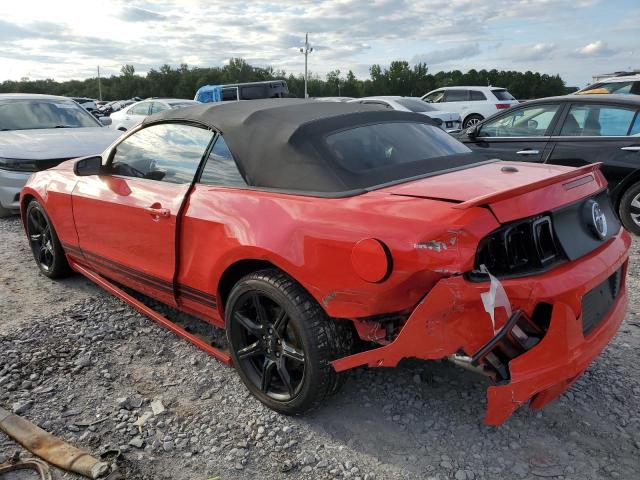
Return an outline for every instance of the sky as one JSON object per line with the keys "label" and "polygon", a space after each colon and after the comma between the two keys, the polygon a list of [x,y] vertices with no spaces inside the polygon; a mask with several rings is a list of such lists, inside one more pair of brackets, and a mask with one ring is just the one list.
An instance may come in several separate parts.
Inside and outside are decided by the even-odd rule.
{"label": "sky", "polygon": [[309,56],[309,70],[322,76],[337,68],[344,74],[351,69],[360,78],[368,78],[368,67],[374,63],[385,65],[396,59],[427,63],[429,71],[482,69],[529,70],[561,75],[569,86],[585,86],[595,74],[640,67],[640,0],[322,0],[273,1],[165,0],[154,1],[88,0],[2,0],[0,4],[0,81],[7,80],[52,78],[56,80],[80,79],[95,76],[98,64],[103,75],[117,74],[123,64],[132,64],[139,74],[162,65],[221,66],[232,57],[240,57],[257,66],[269,66],[296,74],[304,71],[304,57],[299,51],[307,31],[313,51]]}

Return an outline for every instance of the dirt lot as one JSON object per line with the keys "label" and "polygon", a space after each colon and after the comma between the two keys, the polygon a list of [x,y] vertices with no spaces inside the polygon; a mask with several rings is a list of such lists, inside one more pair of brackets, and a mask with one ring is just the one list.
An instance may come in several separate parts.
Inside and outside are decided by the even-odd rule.
{"label": "dirt lot", "polygon": [[[120,449],[118,463],[129,479],[174,479],[205,480],[219,475],[222,479],[276,478],[427,479],[507,479],[551,477],[572,479],[637,478],[640,471],[640,370],[637,363],[640,344],[640,241],[635,240],[629,278],[630,310],[618,336],[568,393],[542,412],[518,411],[504,426],[493,428],[482,426],[485,380],[448,364],[411,361],[389,370],[361,369],[354,372],[348,385],[324,408],[304,418],[289,418],[272,413],[250,397],[233,370],[219,363],[79,277],[55,283],[38,274],[17,219],[3,219],[0,227],[0,406],[20,409],[25,417],[95,455]],[[166,411],[150,417],[140,429],[133,423],[160,400]],[[0,462],[19,447],[0,434]],[[57,471],[57,478],[77,478]]]}

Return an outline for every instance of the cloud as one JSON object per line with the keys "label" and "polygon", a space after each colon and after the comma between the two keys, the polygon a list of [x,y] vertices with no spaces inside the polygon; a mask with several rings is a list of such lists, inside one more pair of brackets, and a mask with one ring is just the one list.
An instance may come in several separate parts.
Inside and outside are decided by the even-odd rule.
{"label": "cloud", "polygon": [[606,43],[599,40],[598,41],[592,42],[576,50],[576,53],[581,56],[596,57],[611,55],[615,53],[614,49],[610,49]]}
{"label": "cloud", "polygon": [[165,15],[157,13],[144,9],[136,7],[127,6],[123,8],[117,16],[117,18],[127,22],[138,22],[161,21],[166,19]]}
{"label": "cloud", "polygon": [[411,58],[411,63],[425,63],[428,65],[435,65],[461,59],[473,57],[482,53],[478,44],[465,44],[458,46],[444,49],[436,50],[429,52],[416,55]]}
{"label": "cloud", "polygon": [[496,50],[500,52],[499,58],[505,62],[521,63],[526,62],[540,62],[547,61],[554,58],[556,51],[558,50],[556,44],[552,43],[538,43],[536,44],[518,44],[509,46],[505,46],[501,44],[495,46]]}
{"label": "cloud", "polygon": [[[535,69],[550,73],[576,72],[574,78],[580,79],[599,66],[600,57],[618,50],[616,45],[634,45],[636,31],[631,10],[624,15],[626,20],[601,14],[609,7],[597,0],[494,0],[490,8],[476,0],[259,0],[251,2],[220,0],[106,0],[100,2],[75,1],[73,8],[61,9],[53,2],[43,2],[43,8],[35,9],[26,2],[0,2],[0,81],[29,74],[65,79],[81,77],[97,65],[117,72],[122,64],[139,64],[138,73],[145,73],[145,66],[156,68],[165,63],[175,66],[186,62],[193,66],[214,66],[231,57],[242,57],[251,63],[270,66],[297,74],[304,69],[304,57],[298,52],[307,31],[315,51],[309,58],[311,71],[322,76],[330,70],[339,69],[343,72],[353,69],[359,76],[368,76],[368,66],[375,63],[386,65],[396,59],[423,61],[442,70],[453,64],[458,68],[529,68],[524,62],[535,62]],[[593,41],[594,31],[615,31],[616,24],[628,29],[616,35],[615,46]],[[89,18],[99,18],[104,31],[99,32]],[[565,42],[566,32],[571,32],[572,44]],[[580,9],[580,19],[575,18],[576,8]],[[544,31],[544,42],[535,43],[541,36]],[[615,56],[618,61],[624,56],[622,51]]]}

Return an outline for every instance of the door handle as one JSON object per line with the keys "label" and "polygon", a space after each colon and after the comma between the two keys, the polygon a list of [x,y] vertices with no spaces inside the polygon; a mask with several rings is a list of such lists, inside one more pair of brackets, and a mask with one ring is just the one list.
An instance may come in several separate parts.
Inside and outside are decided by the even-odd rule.
{"label": "door handle", "polygon": [[151,206],[144,209],[153,217],[156,218],[163,217],[161,218],[166,218],[170,217],[170,210],[166,208],[157,207]]}
{"label": "door handle", "polygon": [[640,146],[624,146],[626,147],[621,147],[621,150],[635,152],[640,152]]}
{"label": "door handle", "polygon": [[526,150],[522,150],[515,152],[519,155],[537,155],[539,154],[539,150],[538,150],[524,149]]}

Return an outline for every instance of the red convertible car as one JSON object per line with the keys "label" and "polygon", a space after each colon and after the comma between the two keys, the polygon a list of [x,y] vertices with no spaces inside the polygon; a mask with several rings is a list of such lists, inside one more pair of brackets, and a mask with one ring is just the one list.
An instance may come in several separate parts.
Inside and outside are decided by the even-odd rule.
{"label": "red convertible car", "polygon": [[[359,366],[395,367],[402,358],[447,359],[490,376],[486,424],[500,424],[525,402],[540,409],[567,389],[615,335],[628,305],[625,281],[630,237],[620,226],[606,194],[607,185],[596,164],[579,168],[486,160],[443,132],[427,117],[418,114],[384,110],[365,105],[281,99],[189,107],[151,116],[99,156],[69,161],[32,176],[21,194],[22,219],[38,268],[52,279],[76,270],[218,358],[233,365],[252,394],[276,411],[293,415],[318,405],[341,386],[346,371]],[[228,352],[217,348],[176,325],[141,301],[138,292],[227,330]]]}

